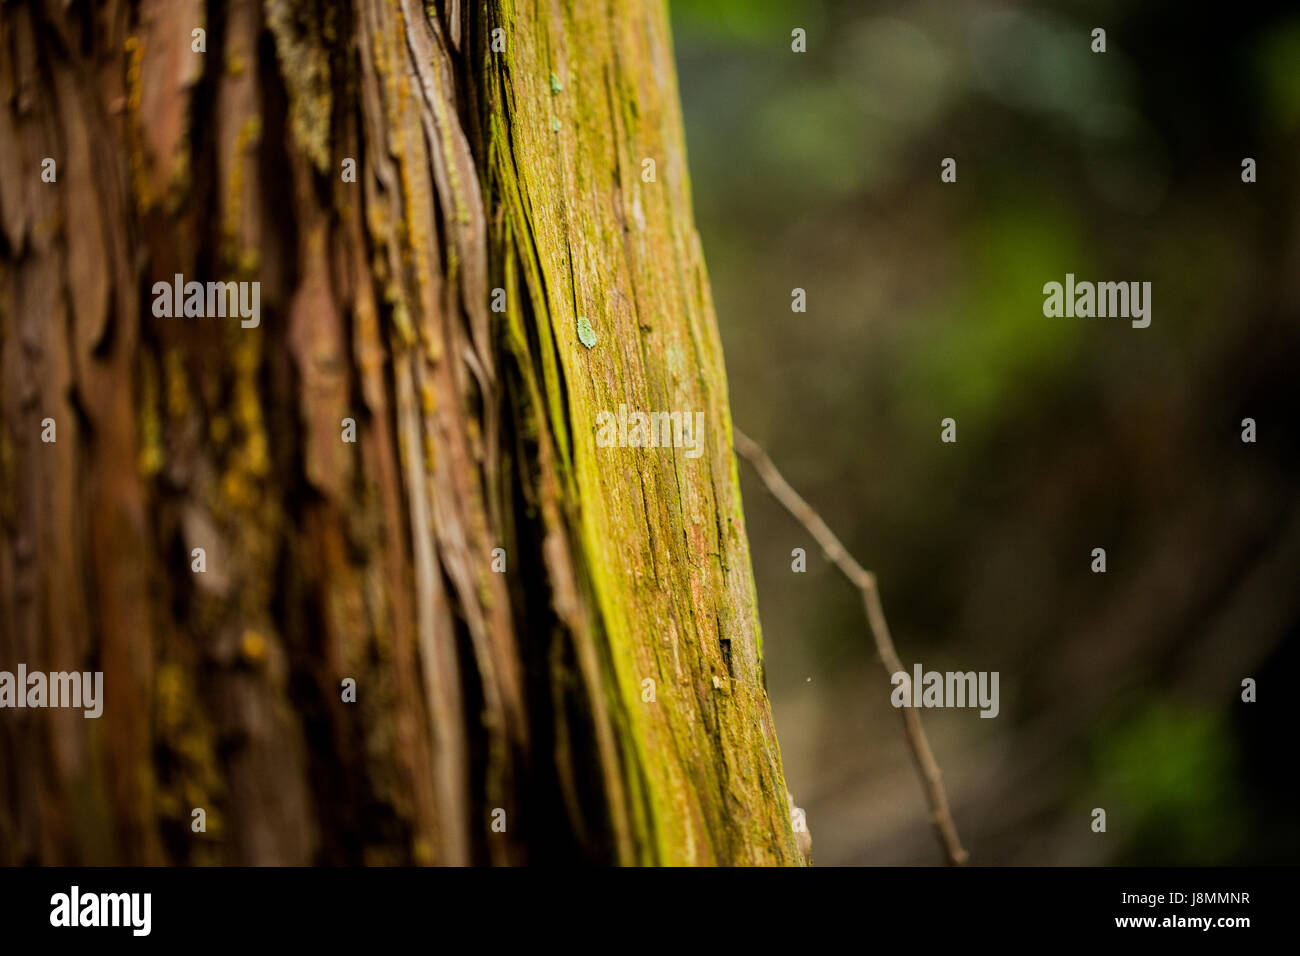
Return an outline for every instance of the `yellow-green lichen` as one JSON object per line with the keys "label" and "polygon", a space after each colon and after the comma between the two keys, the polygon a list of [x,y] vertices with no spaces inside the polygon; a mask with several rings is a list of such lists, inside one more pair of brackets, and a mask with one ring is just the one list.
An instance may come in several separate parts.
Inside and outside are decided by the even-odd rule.
{"label": "yellow-green lichen", "polygon": [[[329,50],[321,35],[322,23],[317,20],[316,8],[283,0],[270,0],[266,5],[267,22],[274,37],[277,54],[289,96],[290,123],[296,142],[319,172],[325,173],[329,167],[332,102],[332,81],[329,64]],[[334,14],[334,7],[325,4],[322,8],[327,22]]]}
{"label": "yellow-green lichen", "polygon": [[248,116],[241,127],[232,150],[227,188],[226,205],[223,221],[223,249],[226,260],[242,274],[252,274],[257,268],[257,255],[255,251],[241,247],[240,232],[243,191],[245,186],[245,162],[255,162],[255,147],[260,142],[262,127],[260,115]]}
{"label": "yellow-green lichen", "polygon": [[156,475],[163,468],[162,428],[159,412],[159,375],[156,363],[151,355],[145,355],[141,362],[141,393],[139,399],[140,425],[140,449],[138,466],[141,476],[147,480]]}

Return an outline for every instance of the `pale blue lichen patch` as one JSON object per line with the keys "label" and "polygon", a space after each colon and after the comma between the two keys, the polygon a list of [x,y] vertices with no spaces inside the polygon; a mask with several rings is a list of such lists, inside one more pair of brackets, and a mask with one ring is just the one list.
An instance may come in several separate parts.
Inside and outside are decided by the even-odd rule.
{"label": "pale blue lichen patch", "polygon": [[596,334],[589,320],[584,316],[577,317],[577,332],[579,340],[583,345],[589,349],[595,345],[597,340]]}

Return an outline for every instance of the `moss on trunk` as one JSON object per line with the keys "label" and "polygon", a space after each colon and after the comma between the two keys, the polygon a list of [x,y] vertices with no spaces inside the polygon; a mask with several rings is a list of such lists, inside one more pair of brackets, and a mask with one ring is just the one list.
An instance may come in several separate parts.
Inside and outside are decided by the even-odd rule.
{"label": "moss on trunk", "polygon": [[[0,15],[0,364],[4,384],[0,423],[0,669],[104,670],[107,701],[100,721],[58,710],[0,712],[0,767],[13,783],[0,803],[0,860],[7,862],[523,862],[574,859],[629,863],[799,863],[763,679],[760,635],[730,435],[724,367],[690,200],[667,17],[660,2],[426,5],[410,0],[181,2],[142,0],[94,8],[6,4]],[[178,273],[193,281],[260,281],[262,324],[248,330],[232,319],[155,317],[150,288]],[[597,446],[595,417],[618,408],[704,413],[703,452]],[[40,181],[45,156],[57,159],[57,183]],[[39,439],[45,417],[58,421],[57,443]],[[193,807],[207,810],[207,833],[191,831]],[[339,699],[345,677],[357,680],[357,703]],[[208,571],[191,573],[190,552],[202,546]],[[505,549],[507,573],[491,572],[493,548]],[[357,443],[341,441],[343,419],[356,420]],[[206,53],[190,49],[192,29],[205,29]],[[490,311],[493,288],[505,289],[505,312]]]}

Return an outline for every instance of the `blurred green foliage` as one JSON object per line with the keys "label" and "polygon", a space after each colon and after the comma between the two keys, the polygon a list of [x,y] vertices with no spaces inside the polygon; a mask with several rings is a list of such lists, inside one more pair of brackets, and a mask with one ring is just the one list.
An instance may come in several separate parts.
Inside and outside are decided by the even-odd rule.
{"label": "blurred green foliage", "polygon": [[1168,698],[1147,702],[1127,714],[1105,720],[1095,729],[1092,747],[1095,773],[1091,781],[1080,781],[1079,790],[1098,795],[1108,811],[1109,832],[1119,832],[1126,841],[1125,854],[1131,859],[1170,865],[1204,865],[1231,862],[1240,851],[1245,821],[1238,788],[1236,751],[1230,725],[1221,712],[1187,706]]}
{"label": "blurred green foliage", "polygon": [[[904,659],[1001,672],[1005,708],[997,721],[929,718],[966,838],[979,862],[1238,862],[1300,855],[1300,839],[1274,783],[1253,776],[1234,791],[1221,786],[1242,747],[1284,745],[1266,704],[1242,705],[1238,680],[1280,673],[1279,654],[1300,621],[1300,596],[1257,583],[1295,559],[1300,531],[1296,372],[1300,362],[1300,202],[1294,178],[1300,147],[1300,20],[1288,3],[1237,5],[1230,15],[1205,15],[1176,4],[983,3],[756,0],[675,0],[671,4],[696,208],[727,358],[734,417],[880,580],[887,614]],[[935,851],[913,780],[882,791],[878,780],[907,766],[896,733],[855,593],[820,563],[807,536],[741,471],[773,699],[792,790],[807,809],[819,862],[932,862]],[[1081,279],[1153,282],[1152,327],[1137,331],[1124,320],[1044,318],[1042,286],[1070,273]],[[1105,792],[1118,793],[1140,835],[1078,844],[1080,806],[1106,806]],[[1115,709],[1138,694],[1163,703],[1119,720]],[[1106,575],[1089,573],[1089,553],[1103,545],[1110,556]],[[957,419],[958,444],[939,443],[940,418]],[[1259,444],[1240,443],[1240,420],[1260,421]],[[809,573],[791,573],[790,550],[809,548]],[[958,160],[957,183],[940,182],[942,158]],[[1258,183],[1241,182],[1244,156],[1258,160]],[[1090,31],[1107,29],[1107,53],[1090,52]],[[808,312],[790,312],[791,289],[806,289]],[[793,28],[806,29],[808,53],[790,51]],[[912,808],[906,826],[884,823],[900,804]]]}

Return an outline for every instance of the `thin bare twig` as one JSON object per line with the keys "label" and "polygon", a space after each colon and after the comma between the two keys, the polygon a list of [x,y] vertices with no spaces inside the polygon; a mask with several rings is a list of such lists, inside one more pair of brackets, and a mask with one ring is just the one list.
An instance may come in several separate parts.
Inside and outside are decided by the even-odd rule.
{"label": "thin bare twig", "polygon": [[[907,675],[894,647],[879,598],[875,577],[855,560],[818,514],[785,480],[763,449],[741,431],[733,427],[734,450],[751,464],[771,494],[805,527],[818,543],[827,557],[861,593],[870,630],[887,675],[890,679],[900,672]],[[904,706],[900,711],[909,748],[922,780],[931,812],[931,818],[949,865],[963,865],[970,856],[962,846],[950,812],[941,772],[924,731],[918,709]],[[911,685],[911,676],[905,676],[907,687]]]}

